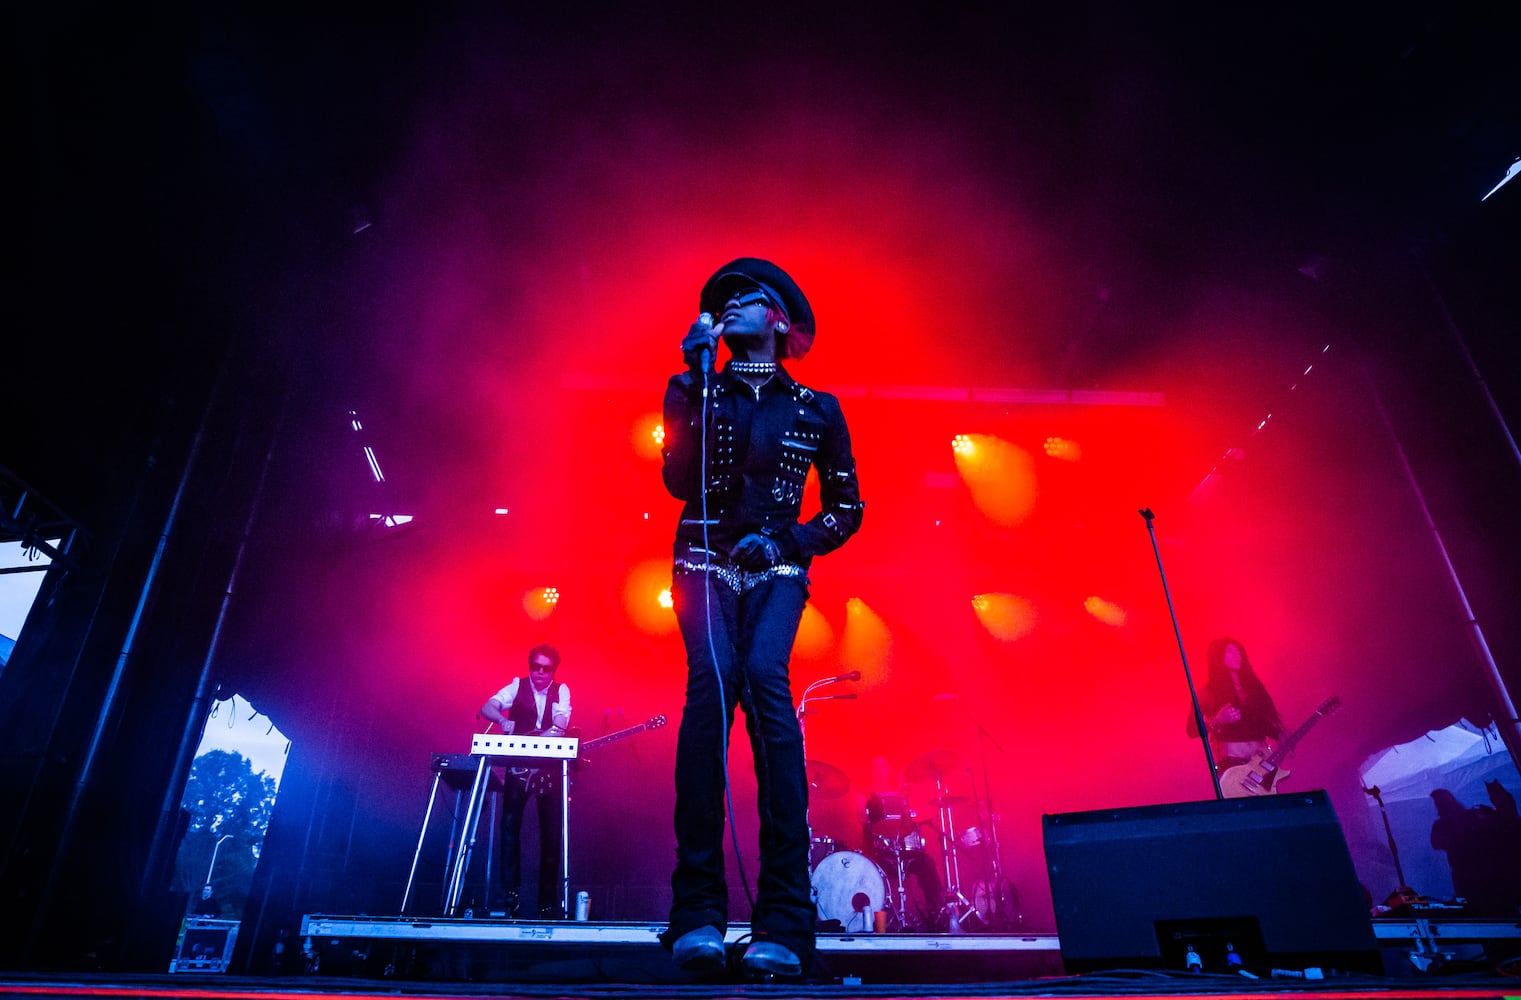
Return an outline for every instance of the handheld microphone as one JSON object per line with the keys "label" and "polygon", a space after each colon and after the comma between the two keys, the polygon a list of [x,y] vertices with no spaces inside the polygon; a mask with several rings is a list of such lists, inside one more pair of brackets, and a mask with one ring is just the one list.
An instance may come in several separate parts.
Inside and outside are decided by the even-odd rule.
{"label": "handheld microphone", "polygon": [[[700,360],[702,371],[711,373],[714,369],[713,349],[705,346],[700,353]],[[714,324],[714,318],[711,313],[704,311],[698,316],[698,323],[706,329],[712,329]]]}

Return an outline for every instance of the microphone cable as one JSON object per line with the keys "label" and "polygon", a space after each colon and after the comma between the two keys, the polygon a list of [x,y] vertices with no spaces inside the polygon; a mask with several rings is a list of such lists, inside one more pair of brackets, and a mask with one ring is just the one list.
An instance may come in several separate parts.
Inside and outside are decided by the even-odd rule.
{"label": "microphone cable", "polygon": [[750,889],[737,834],[729,773],[729,723],[725,690],[721,666],[717,657],[712,614],[712,588],[717,584],[712,575],[717,555],[711,547],[708,499],[707,437],[711,371],[708,364],[703,364],[702,402],[700,412],[700,486],[703,546],[705,552],[704,579],[705,631],[718,692],[720,750],[727,818],[738,873],[753,915],[756,908],[755,898]]}

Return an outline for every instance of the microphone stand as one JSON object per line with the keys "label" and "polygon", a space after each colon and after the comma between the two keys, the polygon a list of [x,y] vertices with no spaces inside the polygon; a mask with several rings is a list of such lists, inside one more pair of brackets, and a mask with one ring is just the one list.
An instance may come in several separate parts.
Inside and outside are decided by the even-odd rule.
{"label": "microphone stand", "polygon": [[1223,801],[1225,797],[1220,782],[1207,727],[1187,659],[1175,611],[1168,586],[1153,525],[1154,514],[1149,507],[1138,511],[1145,523],[1154,553],[1180,656],[1187,685],[1191,700],[1194,717],[1217,801]]}
{"label": "microphone stand", "polygon": [[[807,762],[806,739],[806,729],[807,703],[811,700],[853,700],[857,697],[855,693],[820,696],[812,696],[812,692],[818,687],[847,680],[858,679],[859,674],[853,679],[849,674],[817,680],[808,685],[798,702],[797,715],[806,771]],[[810,850],[814,839],[811,824],[811,802],[808,824]]]}
{"label": "microphone stand", "polygon": [[990,742],[998,753],[1005,753],[1004,749],[983,726],[979,719],[974,718],[983,773],[983,802],[987,811],[987,827],[991,852],[991,864],[992,885],[988,900],[990,911],[989,917],[997,921],[1005,927],[1011,926],[1008,915],[1004,913],[1005,903],[996,815],[993,802],[988,767],[986,744]]}
{"label": "microphone stand", "polygon": [[1364,786],[1362,790],[1377,802],[1380,810],[1388,844],[1399,884],[1394,893],[1406,901],[1417,895],[1407,884],[1400,860],[1399,852],[1379,786]]}

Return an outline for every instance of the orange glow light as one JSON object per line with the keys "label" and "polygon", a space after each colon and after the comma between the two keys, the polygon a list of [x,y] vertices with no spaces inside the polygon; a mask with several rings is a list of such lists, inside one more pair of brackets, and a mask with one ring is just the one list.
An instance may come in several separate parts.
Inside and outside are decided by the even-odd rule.
{"label": "orange glow light", "polygon": [[1084,600],[1084,609],[1097,620],[1112,627],[1122,627],[1126,622],[1128,616],[1124,609],[1118,605],[1097,596],[1091,596]]}
{"label": "orange glow light", "polygon": [[1070,462],[1078,462],[1082,456],[1081,446],[1075,441],[1058,437],[1047,437],[1044,442],[1043,448],[1046,455],[1059,460]]}
{"label": "orange glow light", "polygon": [[800,659],[817,659],[826,656],[835,641],[834,631],[825,617],[810,603],[805,605],[794,645],[794,652]]}
{"label": "orange glow light", "polygon": [[630,438],[632,448],[639,457],[647,459],[660,459],[665,437],[661,414],[647,414],[638,418],[631,429]]}
{"label": "orange glow light", "polygon": [[969,489],[974,505],[993,522],[1009,528],[1024,521],[1032,512],[1037,495],[1035,465],[1029,453],[1011,443],[990,435],[957,435],[967,440],[965,446],[955,446],[955,460],[957,468]]}
{"label": "orange glow light", "polygon": [[846,622],[840,646],[840,662],[844,670],[859,670],[862,675],[861,683],[871,685],[885,680],[890,671],[893,645],[892,635],[886,624],[876,612],[860,598],[852,597],[846,601]]}
{"label": "orange glow light", "polygon": [[635,627],[648,634],[661,635],[673,631],[677,625],[671,591],[671,564],[668,558],[656,558],[639,563],[631,570],[625,580],[623,592],[624,610]]}
{"label": "orange glow light", "polygon": [[526,592],[523,599],[523,608],[528,617],[535,621],[542,621],[548,618],[558,603],[560,596],[558,589],[554,587],[535,587]]}
{"label": "orange glow light", "polygon": [[1012,642],[1030,633],[1038,622],[1038,615],[1033,603],[1026,599],[1009,593],[986,593],[973,596],[972,603],[975,615],[990,635],[1003,642]]}

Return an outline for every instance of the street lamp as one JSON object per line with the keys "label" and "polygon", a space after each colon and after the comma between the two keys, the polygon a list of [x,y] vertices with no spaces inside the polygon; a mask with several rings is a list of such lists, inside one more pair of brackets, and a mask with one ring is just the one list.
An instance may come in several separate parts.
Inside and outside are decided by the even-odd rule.
{"label": "street lamp", "polygon": [[215,844],[208,871],[205,881],[205,885],[211,885],[212,874],[217,856],[221,845],[224,841],[231,838],[233,834],[227,834],[220,837]]}

